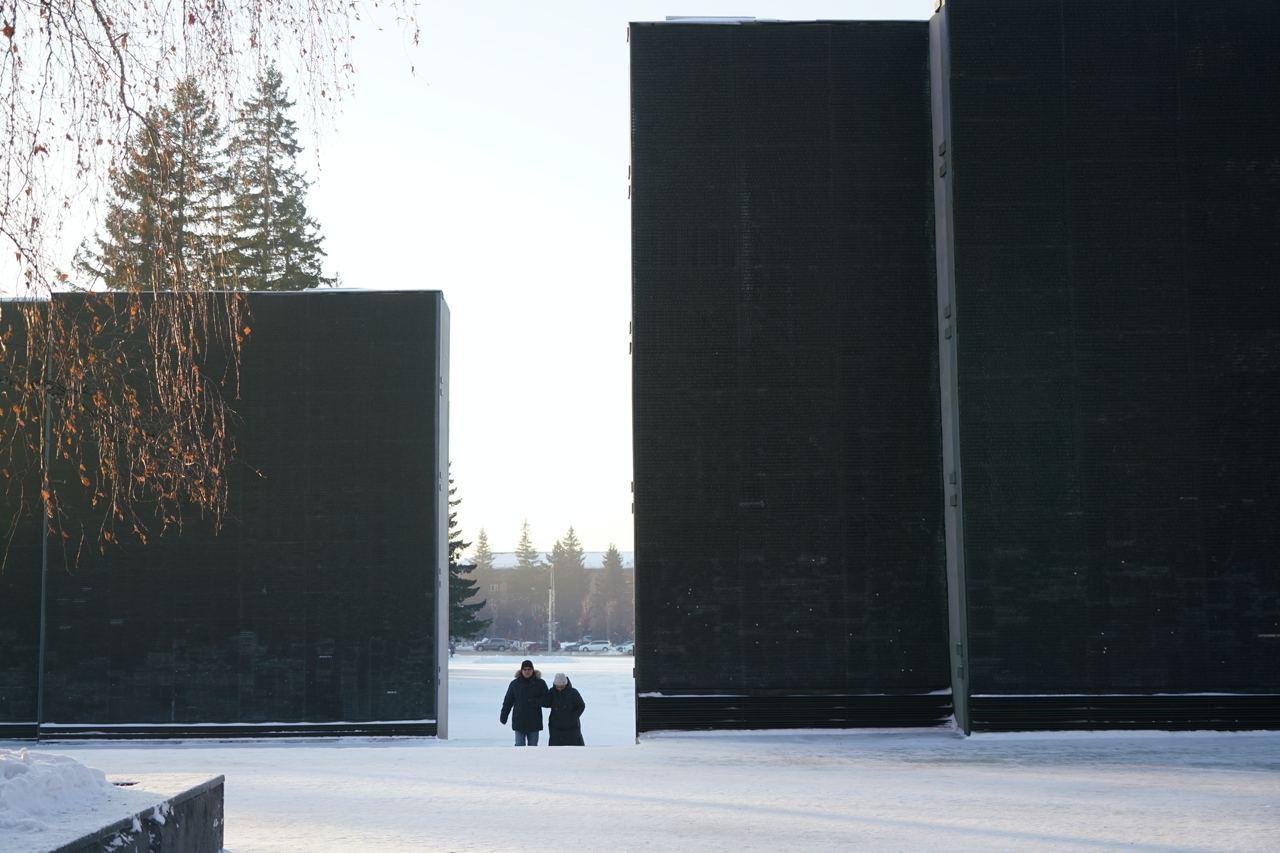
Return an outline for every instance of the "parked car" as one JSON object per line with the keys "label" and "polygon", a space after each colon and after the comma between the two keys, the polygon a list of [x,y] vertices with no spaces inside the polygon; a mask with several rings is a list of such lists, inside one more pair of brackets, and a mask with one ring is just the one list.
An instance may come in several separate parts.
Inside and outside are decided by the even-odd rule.
{"label": "parked car", "polygon": [[475,644],[475,651],[509,651],[512,647],[511,642],[505,639],[499,638],[485,638]]}
{"label": "parked car", "polygon": [[585,643],[578,647],[577,651],[588,653],[598,653],[610,651],[613,648],[611,643],[606,640],[595,640]]}
{"label": "parked car", "polygon": [[571,652],[576,650],[580,644],[579,642],[569,641],[571,642],[563,642],[558,645],[561,651]]}
{"label": "parked car", "polygon": [[634,654],[634,642],[625,642],[627,643],[622,643],[614,647],[614,651],[623,655],[630,655]]}

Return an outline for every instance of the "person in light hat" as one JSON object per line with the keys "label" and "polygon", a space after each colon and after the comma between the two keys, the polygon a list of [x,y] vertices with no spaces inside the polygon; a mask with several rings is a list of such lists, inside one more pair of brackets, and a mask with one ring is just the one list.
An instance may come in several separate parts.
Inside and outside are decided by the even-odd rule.
{"label": "person in light hat", "polygon": [[537,746],[540,732],[543,728],[542,709],[546,703],[548,688],[539,671],[535,669],[532,661],[525,659],[509,685],[504,699],[499,721],[504,725],[511,716],[515,746]]}
{"label": "person in light hat", "polygon": [[551,709],[548,721],[549,737],[548,746],[584,746],[580,723],[580,718],[585,708],[585,703],[579,692],[564,673],[557,673],[553,678],[553,688],[544,700],[544,704]]}

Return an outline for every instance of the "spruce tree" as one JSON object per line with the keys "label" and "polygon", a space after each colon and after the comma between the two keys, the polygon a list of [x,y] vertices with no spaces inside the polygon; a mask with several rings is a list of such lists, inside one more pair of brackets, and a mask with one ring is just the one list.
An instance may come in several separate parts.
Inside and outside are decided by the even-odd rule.
{"label": "spruce tree", "polygon": [[540,553],[533,545],[529,523],[525,520],[522,526],[522,533],[515,552],[517,566],[513,573],[511,587],[517,612],[516,618],[517,630],[523,635],[513,639],[528,640],[545,636],[547,603],[549,583],[549,573]]}
{"label": "spruce tree", "polygon": [[511,573],[506,571],[495,571],[494,555],[485,529],[481,528],[478,532],[472,559],[476,583],[482,589],[487,589],[485,607],[482,612],[489,625],[488,629],[494,636],[512,637],[513,609],[511,605]]}
{"label": "spruce tree", "polygon": [[581,623],[584,629],[584,634],[588,633],[594,638],[606,638],[606,634],[603,607],[603,590],[599,571],[590,573],[587,584],[587,592],[583,602],[581,614]]}
{"label": "spruce tree", "polygon": [[295,105],[288,97],[280,72],[272,65],[258,81],[258,91],[246,101],[234,123],[234,133],[229,148],[231,163],[231,211],[235,268],[241,287],[252,290],[302,290],[333,282],[322,275],[321,260],[324,254],[317,224],[307,212],[305,197],[308,184],[295,167],[301,148],[296,141],[297,125],[286,113]]}
{"label": "spruce tree", "polygon": [[554,574],[556,589],[557,619],[560,623],[559,635],[564,638],[576,638],[582,634],[584,622],[582,618],[587,589],[582,546],[572,526],[563,539],[556,542],[553,548],[551,560],[551,569]]}
{"label": "spruce tree", "polygon": [[517,563],[517,569],[530,570],[540,569],[543,565],[541,555],[533,545],[529,523],[526,519],[522,525],[521,537],[515,552]]}
{"label": "spruce tree", "polygon": [[620,570],[620,575],[622,579],[620,599],[614,615],[614,630],[618,632],[621,637],[634,638],[635,634],[635,593],[636,573],[633,565],[631,571]]}
{"label": "spruce tree", "polygon": [[584,553],[582,545],[576,534],[573,526],[570,526],[563,541],[564,551],[564,556],[570,565],[575,565],[580,568],[584,566]]}
{"label": "spruce tree", "polygon": [[473,557],[474,565],[475,569],[482,571],[492,571],[494,567],[494,562],[493,553],[489,544],[486,529],[482,528],[478,532],[475,550]]}
{"label": "spruce tree", "polygon": [[621,554],[615,545],[610,543],[605,555],[599,581],[599,595],[606,637],[611,641],[623,639],[629,633],[628,627],[633,620],[630,603],[627,599]]}
{"label": "spruce tree", "polygon": [[207,96],[192,77],[179,82],[168,105],[152,109],[131,139],[127,167],[117,170],[111,178],[112,197],[105,216],[104,231],[93,248],[81,247],[77,265],[111,289],[134,290],[217,289],[230,286],[232,279],[223,237],[228,227],[225,203],[225,159],[221,149],[223,132]]}
{"label": "spruce tree", "polygon": [[477,614],[486,605],[483,600],[468,604],[469,599],[476,597],[479,591],[475,580],[465,576],[471,574],[476,566],[461,563],[461,556],[471,544],[464,540],[458,524],[456,508],[462,501],[456,497],[457,490],[451,474],[449,480],[449,540],[448,544],[449,564],[449,635],[461,639],[479,638],[488,627],[491,621],[479,618]]}

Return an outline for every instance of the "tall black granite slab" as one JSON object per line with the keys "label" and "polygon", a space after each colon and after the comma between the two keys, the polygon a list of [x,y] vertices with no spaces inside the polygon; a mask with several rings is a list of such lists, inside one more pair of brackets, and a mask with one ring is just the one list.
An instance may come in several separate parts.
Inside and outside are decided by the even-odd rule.
{"label": "tall black granite slab", "polygon": [[[1280,320],[1280,290],[1273,285],[1280,254],[1280,117],[1271,106],[1280,94],[1279,21],[1266,4],[1177,0],[949,0],[946,5],[950,126],[946,164],[950,171],[969,656],[976,727],[1035,725],[1042,694],[1149,697],[1148,710],[1046,709],[1042,718],[1056,726],[1108,721],[1118,725],[1180,719],[1161,694],[1275,695],[1280,679]],[[1213,710],[1185,724],[1280,723],[1275,699],[1266,711]]]}
{"label": "tall black granite slab", "polygon": [[811,726],[935,722],[949,713],[932,226],[927,25],[920,23],[633,24],[631,30],[634,418],[638,725],[640,729]]}
{"label": "tall black granite slab", "polygon": [[[102,515],[77,496],[69,462],[54,460],[53,476],[64,484],[66,514],[52,526],[47,557],[42,735],[77,736],[364,733],[437,734],[443,727],[440,676],[442,637],[440,584],[445,542],[445,459],[447,455],[447,309],[439,292],[325,292],[246,295],[251,331],[242,351],[234,408],[238,462],[230,473],[230,512],[217,534],[209,520],[188,511],[180,531],[147,518],[150,541],[142,546],[126,531],[109,547],[69,547],[60,532],[94,528]],[[118,295],[59,294],[59,309],[71,315],[105,310]],[[17,609],[39,620],[39,600]],[[39,530],[30,538],[39,552]]]}

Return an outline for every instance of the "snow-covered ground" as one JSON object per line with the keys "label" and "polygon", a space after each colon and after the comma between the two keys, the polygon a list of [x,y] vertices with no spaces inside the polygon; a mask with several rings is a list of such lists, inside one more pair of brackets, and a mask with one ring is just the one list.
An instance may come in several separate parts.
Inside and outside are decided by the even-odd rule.
{"label": "snow-covered ground", "polygon": [[[518,658],[459,656],[451,667],[453,739],[235,742],[40,744],[39,751],[62,753],[110,774],[174,772],[226,775],[226,846],[233,853],[263,850],[734,850],[838,850],[995,849],[1280,850],[1280,733],[1086,733],[981,735],[966,739],[947,731],[896,731],[676,734],[631,740],[630,658],[535,658],[545,677],[564,670],[584,694],[586,749],[514,749],[497,718],[501,697]],[[23,850],[11,833],[0,839],[0,850]]]}

